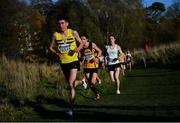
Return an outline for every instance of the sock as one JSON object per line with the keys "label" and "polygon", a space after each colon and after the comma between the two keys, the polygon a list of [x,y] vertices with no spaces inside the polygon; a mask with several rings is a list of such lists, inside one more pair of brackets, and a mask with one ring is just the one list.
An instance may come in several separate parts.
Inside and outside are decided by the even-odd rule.
{"label": "sock", "polygon": [[70,98],[70,109],[73,110],[74,109],[74,105],[75,99],[73,98],[74,99]]}
{"label": "sock", "polygon": [[97,95],[98,93],[96,88],[95,85],[91,85],[90,87],[93,92]]}

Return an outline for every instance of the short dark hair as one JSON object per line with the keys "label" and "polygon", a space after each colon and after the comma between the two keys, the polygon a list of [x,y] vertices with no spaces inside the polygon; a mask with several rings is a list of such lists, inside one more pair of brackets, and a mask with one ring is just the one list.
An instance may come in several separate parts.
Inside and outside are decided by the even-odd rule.
{"label": "short dark hair", "polygon": [[88,40],[89,38],[88,34],[84,32],[85,33],[81,33],[80,36],[81,38],[83,36],[87,38]]}
{"label": "short dark hair", "polygon": [[117,37],[112,33],[110,33],[108,37],[112,37],[111,36],[115,38]]}
{"label": "short dark hair", "polygon": [[69,21],[68,17],[64,15],[60,15],[58,18],[58,23],[60,20],[64,20],[68,22],[69,22]]}

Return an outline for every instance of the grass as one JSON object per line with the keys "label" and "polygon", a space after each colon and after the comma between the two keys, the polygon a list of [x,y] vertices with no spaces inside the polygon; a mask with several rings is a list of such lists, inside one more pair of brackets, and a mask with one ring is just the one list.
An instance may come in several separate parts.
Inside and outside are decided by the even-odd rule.
{"label": "grass", "polygon": [[59,95],[63,95],[63,88],[65,85],[63,75],[59,68],[59,65],[53,65],[47,66],[47,64],[35,64],[25,63],[18,61],[10,60],[8,59],[4,56],[3,55],[0,59],[0,85],[2,89],[4,89],[6,94],[16,96],[22,98],[30,98],[37,95],[38,94],[45,94],[47,91],[47,93],[51,92],[46,88],[50,86],[51,86],[51,89],[55,88],[56,93]]}
{"label": "grass", "polygon": [[[127,73],[121,84],[121,95],[116,95],[111,91],[104,94],[102,101],[97,103],[91,103],[87,100],[85,105],[87,109],[86,110],[94,111],[94,113],[98,112],[95,116],[99,117],[96,121],[174,121],[179,120],[180,112],[180,101],[179,97],[180,95],[180,91],[179,86],[180,88],[179,77],[180,71],[169,69],[151,68],[146,69],[134,69],[131,73]],[[83,105],[79,104],[78,107],[83,107]],[[88,116],[84,120],[90,119]],[[106,85],[106,87],[111,87],[112,86]],[[100,115],[105,115],[103,116]]]}
{"label": "grass", "polygon": [[[79,86],[76,88],[77,92],[75,107],[76,114],[74,118],[68,117],[65,113],[66,110],[67,112],[68,102],[67,98],[61,97],[41,95],[37,97],[33,100],[25,100],[24,105],[15,105],[15,102],[10,102],[5,104],[1,104],[1,106],[4,106],[0,114],[2,117],[5,112],[6,116],[0,121],[80,121],[143,121],[180,121],[180,85],[179,78],[180,80],[180,70],[168,67],[168,68],[160,66],[162,67],[147,68],[145,69],[140,67],[134,68],[132,72],[127,72],[125,76],[121,82],[121,94],[116,96],[115,91],[115,84],[109,81],[109,79],[104,70],[101,74],[102,74],[107,76],[104,80],[102,84],[98,86],[102,94],[102,98],[101,101],[97,102],[93,100],[94,95],[88,90],[84,90],[82,86]],[[52,85],[48,85],[47,83],[45,84],[49,91],[52,91]],[[11,116],[10,120],[8,118]],[[70,90],[66,90],[67,92]]]}
{"label": "grass", "polygon": [[134,62],[136,62],[136,64],[140,62],[142,62],[142,58],[150,59],[148,60],[152,63],[158,63],[167,64],[171,62],[173,58],[179,55],[180,53],[180,49],[179,51],[180,45],[180,43],[178,42],[173,42],[175,43],[167,44],[166,44],[158,46],[151,47],[150,51],[146,54],[143,49],[134,49],[134,51],[132,51],[133,59],[134,57]]}
{"label": "grass", "polygon": [[[65,114],[69,106],[68,99],[69,90],[62,73],[59,69],[59,65],[50,65],[50,67],[45,64],[30,64],[9,60],[5,57],[0,58],[0,121],[73,121],[116,121],[180,121],[180,81],[179,83],[180,75],[180,60],[178,58],[180,53],[178,49],[179,45],[172,45],[153,48],[149,55],[152,61],[147,61],[147,69],[143,68],[143,64],[139,61],[143,52],[136,52],[134,58],[139,64],[139,66],[134,65],[132,72],[126,72],[126,75],[121,80],[121,95],[115,95],[115,83],[111,82],[108,74],[106,70],[101,71],[100,76],[103,84],[97,86],[103,98],[98,102],[94,101],[94,94],[89,90],[84,90],[82,86],[78,86],[76,89],[75,116],[72,118]],[[82,73],[78,73],[78,78],[82,77]],[[170,55],[172,51],[173,55]]]}

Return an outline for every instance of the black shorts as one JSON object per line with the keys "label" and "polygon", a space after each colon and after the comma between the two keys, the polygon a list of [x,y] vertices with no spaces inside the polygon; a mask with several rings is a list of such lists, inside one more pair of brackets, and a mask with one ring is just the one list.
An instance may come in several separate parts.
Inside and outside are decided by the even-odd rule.
{"label": "black shorts", "polygon": [[120,64],[120,68],[124,70],[125,68],[126,63],[125,62],[121,62]]}
{"label": "black shorts", "polygon": [[130,60],[126,61],[127,64],[132,62],[130,61],[132,60]]}
{"label": "black shorts", "polygon": [[93,74],[91,73],[98,73],[98,68],[84,68],[84,72],[85,74],[89,73]]}
{"label": "black shorts", "polygon": [[60,64],[61,66],[61,68],[64,74],[67,81],[69,81],[70,71],[72,69],[77,69],[79,72],[80,68],[80,64],[79,61],[74,61],[74,62],[62,64]]}
{"label": "black shorts", "polygon": [[126,62],[120,62],[120,65],[126,65]]}
{"label": "black shorts", "polygon": [[115,69],[121,66],[120,63],[116,63],[118,64],[110,65],[107,66],[109,72],[110,71],[115,71]]}

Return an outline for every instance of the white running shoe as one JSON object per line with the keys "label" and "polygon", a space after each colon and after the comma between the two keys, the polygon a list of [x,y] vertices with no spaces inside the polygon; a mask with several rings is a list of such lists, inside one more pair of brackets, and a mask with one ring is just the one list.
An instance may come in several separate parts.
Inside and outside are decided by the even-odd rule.
{"label": "white running shoe", "polygon": [[120,94],[120,91],[118,90],[117,89],[116,94]]}
{"label": "white running shoe", "polygon": [[69,116],[73,117],[74,112],[72,111],[74,110],[69,109],[71,110],[69,110],[66,112]]}
{"label": "white running shoe", "polygon": [[101,80],[99,80],[98,83],[101,84]]}
{"label": "white running shoe", "polygon": [[82,86],[83,84],[84,89],[87,89],[87,84],[85,80],[83,78],[82,82]]}

